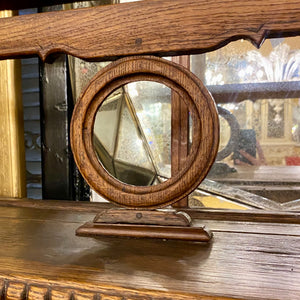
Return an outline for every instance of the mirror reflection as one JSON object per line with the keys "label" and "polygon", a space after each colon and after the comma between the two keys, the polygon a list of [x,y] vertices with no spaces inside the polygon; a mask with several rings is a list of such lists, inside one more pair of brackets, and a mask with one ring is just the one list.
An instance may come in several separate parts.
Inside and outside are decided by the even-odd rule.
{"label": "mirror reflection", "polygon": [[[286,210],[297,209],[300,198],[300,149],[299,145],[300,107],[299,96],[300,60],[299,37],[266,40],[259,50],[255,49],[249,42],[242,40],[231,43],[223,48],[203,55],[192,57],[192,67],[197,75],[201,77],[212,94],[219,106],[230,112],[239,124],[238,136],[235,147],[231,154],[215,164],[222,163],[229,167],[219,172],[211,172],[208,178],[228,187],[251,193],[247,198],[257,208],[277,210]],[[221,142],[230,138],[231,133],[226,122],[220,122],[221,136]],[[221,206],[222,204],[214,199],[209,205]],[[238,208],[245,209],[249,208],[248,204]],[[265,198],[253,198],[254,194]],[[206,202],[201,196],[201,204]],[[227,209],[233,206],[228,202]],[[198,67],[205,65],[203,69]],[[201,75],[200,70],[204,70]]]}
{"label": "mirror reflection", "polygon": [[[190,57],[190,68],[210,91],[218,106],[230,113],[238,126],[233,126],[219,111],[220,121],[220,146],[217,160],[207,178],[189,199],[189,206],[236,209],[245,209],[258,208],[268,210],[299,210],[300,200],[300,70],[300,37],[266,40],[260,49],[256,49],[250,42],[243,40],[233,42],[218,50]],[[105,136],[97,136],[102,142],[101,160],[115,177],[125,177],[125,171],[120,167],[116,173],[116,167],[125,164],[148,175],[140,181],[140,185],[155,184],[171,176],[171,98],[172,92],[166,87],[158,86],[148,89],[138,83],[133,88],[125,87],[113,95],[101,109],[106,118],[113,121],[109,123],[97,116],[95,126],[100,122],[111,139],[107,141]],[[127,130],[121,129],[120,125],[127,123],[139,144],[125,156],[125,148],[118,141],[128,141]],[[84,68],[78,64],[78,73],[82,77],[87,77],[86,69],[93,70],[85,64]],[[144,89],[150,94],[138,99],[134,97]],[[120,99],[123,104],[114,104],[113,96]],[[124,121],[126,115],[131,117],[130,121]],[[144,99],[153,99],[152,105]],[[128,103],[134,103],[134,111]],[[77,79],[76,84],[86,81]],[[192,128],[190,127],[189,138],[191,138]],[[129,96],[125,98],[126,91]],[[122,138],[117,132],[122,133]],[[151,124],[150,115],[153,119]],[[133,139],[130,144],[134,144]]]}
{"label": "mirror reflection", "polygon": [[164,177],[170,177],[171,169],[171,94],[173,91],[165,85],[150,81],[138,81],[126,85],[118,89],[105,100],[99,109],[95,119],[94,128],[94,148],[99,160],[107,171],[113,176],[124,183],[140,186],[145,186],[158,184]]}

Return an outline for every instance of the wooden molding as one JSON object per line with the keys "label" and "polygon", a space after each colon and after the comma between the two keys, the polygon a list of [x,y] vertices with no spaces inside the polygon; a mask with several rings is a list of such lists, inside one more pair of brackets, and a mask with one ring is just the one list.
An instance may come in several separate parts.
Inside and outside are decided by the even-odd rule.
{"label": "wooden molding", "polygon": [[241,0],[184,0],[147,0],[145,1],[103,6],[83,9],[27,15],[0,20],[0,58],[12,58],[29,55],[38,55],[44,60],[49,54],[62,52],[90,60],[106,60],[136,54],[153,54],[161,56],[198,53],[205,52],[223,46],[230,41],[245,38],[250,40],[258,47],[266,37],[298,35],[300,29],[300,1],[266,0],[262,1],[254,0],[245,1]]}
{"label": "wooden molding", "polygon": [[[24,141],[23,116],[23,109],[21,97],[21,65],[19,60],[8,60],[0,62],[0,96],[1,100],[0,105],[1,124],[0,129],[1,142],[0,147],[0,195],[6,197],[16,197],[20,198],[26,196],[25,164]],[[8,11],[0,12],[0,17],[5,18],[13,15],[13,13]]]}
{"label": "wooden molding", "polygon": [[21,280],[4,276],[0,276],[0,287],[1,299],[15,299],[34,300],[38,299],[67,300],[99,299],[106,300],[137,300],[141,299],[154,300],[204,300],[229,300],[233,298],[200,295],[196,295],[178,292],[168,292],[145,290],[134,290],[122,287],[113,287],[105,286],[99,287],[85,286],[79,283],[71,285],[67,284],[48,281],[29,279]]}
{"label": "wooden molding", "polygon": [[105,236],[114,237],[127,237],[144,239],[147,238],[151,239],[174,240],[180,241],[199,242],[208,242],[212,239],[213,235],[210,230],[206,229],[205,226],[192,226],[188,227],[176,226],[169,226],[147,225],[125,224],[111,224],[99,223],[87,222],[76,230],[76,235],[80,236],[89,237],[101,237]]}

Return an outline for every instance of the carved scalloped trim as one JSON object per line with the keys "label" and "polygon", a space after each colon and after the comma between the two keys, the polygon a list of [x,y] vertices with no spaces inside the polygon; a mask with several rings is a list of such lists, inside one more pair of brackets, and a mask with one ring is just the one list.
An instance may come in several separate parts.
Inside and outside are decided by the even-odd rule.
{"label": "carved scalloped trim", "polygon": [[209,1],[191,0],[165,0],[163,1],[145,1],[102,6],[65,11],[51,12],[0,19],[0,59],[32,55],[39,55],[44,61],[48,55],[55,53],[65,53],[89,60],[108,60],[130,55],[157,55],[161,56],[185,54],[201,53],[221,47],[233,40],[244,38],[249,40],[259,48],[265,38],[279,36],[293,36],[299,33],[300,23],[300,4],[295,1],[285,2],[278,0],[266,0],[262,1],[254,0],[243,1],[239,0],[232,1],[226,0]]}

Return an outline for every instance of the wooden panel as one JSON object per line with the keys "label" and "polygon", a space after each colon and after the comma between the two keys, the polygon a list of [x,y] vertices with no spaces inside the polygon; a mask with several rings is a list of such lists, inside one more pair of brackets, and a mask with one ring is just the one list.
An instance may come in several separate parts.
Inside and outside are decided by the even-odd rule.
{"label": "wooden panel", "polygon": [[299,1],[266,0],[262,1],[254,0],[245,1],[241,0],[212,0],[208,1],[200,0],[152,0],[77,10],[22,16],[11,19],[0,20],[0,58],[6,58],[27,55],[39,54],[41,58],[45,59],[47,55],[56,52],[66,52],[79,57],[90,59],[100,59],[105,60],[127,55],[138,54],[148,54],[173,55],[204,52],[225,44],[230,41],[243,37],[251,40],[258,46],[267,37],[294,35],[300,31],[300,5]]}
{"label": "wooden panel", "polygon": [[[0,147],[0,195],[10,197],[23,197],[26,195],[25,180],[25,164],[24,141],[23,116],[23,112],[21,96],[21,76],[20,61],[12,60],[8,60],[0,62],[0,99],[0,113],[1,119],[0,134],[1,138]],[[0,17],[7,17],[12,16],[12,12],[6,11],[0,13]]]}
{"label": "wooden panel", "polygon": [[42,111],[41,119],[43,119],[42,127],[42,154],[43,164],[42,168],[43,174],[43,199],[72,199],[73,189],[73,182],[72,177],[73,173],[72,166],[72,158],[69,140],[70,107],[68,99],[67,71],[66,66],[66,57],[63,55],[58,58],[51,64],[45,64],[41,66],[42,76],[42,83],[41,81],[42,92],[41,113]]}
{"label": "wooden panel", "polygon": [[[0,212],[0,239],[3,243],[0,249],[0,289],[6,284],[4,293],[18,297],[30,295],[34,299],[42,299],[43,296],[58,299],[97,299],[119,299],[167,299],[226,299],[230,298],[241,299],[298,299],[300,295],[300,273],[299,269],[300,261],[299,255],[300,247],[300,225],[293,225],[267,224],[239,222],[216,222],[208,219],[207,223],[214,232],[214,240],[208,244],[167,241],[106,238],[96,239],[75,237],[75,230],[84,218],[91,219],[93,214],[73,211],[60,211],[53,209],[31,209],[2,206]],[[206,223],[198,218],[197,222]]]}
{"label": "wooden panel", "polygon": [[[41,125],[42,135],[42,161],[43,199],[89,200],[89,191],[84,183],[82,178],[76,168],[70,146],[69,130],[71,117],[73,109],[73,98],[72,98],[67,65],[67,55],[58,55],[51,64],[45,63],[40,66],[41,78],[41,118],[43,121]],[[61,10],[63,6],[59,5],[42,9],[48,11]]]}
{"label": "wooden panel", "polygon": [[[41,88],[41,119],[44,121],[41,123],[42,153],[42,189],[43,199],[72,199],[73,195],[73,182],[72,177],[73,173],[72,166],[72,158],[69,139],[69,127],[71,111],[73,108],[72,98],[70,97],[71,93],[69,90],[67,64],[67,59],[66,55],[59,55],[51,64],[45,63],[40,65],[41,80],[40,84]],[[44,8],[42,12],[54,11],[58,11],[62,9],[62,5],[58,5],[52,7]]]}

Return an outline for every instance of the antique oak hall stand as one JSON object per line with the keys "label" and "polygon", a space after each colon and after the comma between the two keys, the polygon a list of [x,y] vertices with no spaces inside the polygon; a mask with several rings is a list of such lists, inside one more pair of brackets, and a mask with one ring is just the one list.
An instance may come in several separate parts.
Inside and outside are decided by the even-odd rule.
{"label": "antique oak hall stand", "polygon": [[[95,77],[75,108],[75,117],[72,124],[72,143],[75,159],[85,179],[99,193],[111,199],[113,203],[133,208],[158,208],[184,199],[205,177],[217,154],[218,138],[217,112],[211,97],[202,83],[185,69],[172,62],[167,65],[160,57],[203,53],[223,46],[232,41],[242,38],[247,39],[259,47],[266,38],[295,36],[300,34],[300,1],[292,0],[287,2],[278,0],[218,0],[214,1],[194,0],[147,0],[136,2],[73,10],[37,14],[0,19],[0,59],[38,56],[44,61],[61,52],[92,61],[116,61],[106,69],[108,76]],[[1,198],[0,203],[0,299],[127,299],[300,299],[300,219],[297,213],[264,212],[257,210],[242,212],[200,209],[196,210],[181,208],[190,215],[197,226],[203,224],[210,228],[214,236],[210,243],[157,239],[134,239],[111,237],[92,238],[75,236],[75,231],[82,223],[92,219],[94,215],[116,204],[107,204]],[[105,96],[121,84],[141,79],[159,81],[173,88],[186,102],[190,110],[197,116],[193,120],[194,127],[192,148],[184,167],[180,166],[170,179],[160,185],[142,188],[122,185],[101,169],[95,155],[89,152],[93,114]],[[18,9],[62,3],[71,1],[30,0],[20,3],[14,0],[0,2],[0,9]],[[103,87],[103,92],[100,96],[96,90]]]}

